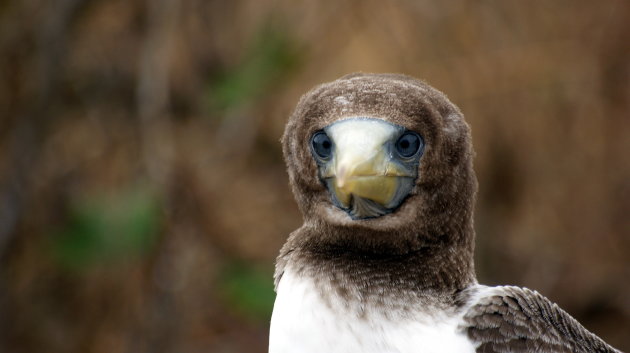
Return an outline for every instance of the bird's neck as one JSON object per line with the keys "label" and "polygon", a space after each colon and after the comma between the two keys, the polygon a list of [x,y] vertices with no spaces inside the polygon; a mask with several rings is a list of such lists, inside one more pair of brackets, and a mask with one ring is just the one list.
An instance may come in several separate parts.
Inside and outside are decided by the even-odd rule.
{"label": "bird's neck", "polygon": [[364,301],[381,302],[388,299],[402,299],[411,297],[430,300],[435,304],[452,305],[462,291],[476,282],[472,258],[472,247],[467,244],[423,244],[407,252],[388,249],[382,246],[371,249],[360,248],[346,241],[336,243],[310,238],[308,229],[302,228],[293,233],[278,258],[277,279],[284,270],[290,270],[299,276],[314,280],[322,289],[350,298],[359,298]]}

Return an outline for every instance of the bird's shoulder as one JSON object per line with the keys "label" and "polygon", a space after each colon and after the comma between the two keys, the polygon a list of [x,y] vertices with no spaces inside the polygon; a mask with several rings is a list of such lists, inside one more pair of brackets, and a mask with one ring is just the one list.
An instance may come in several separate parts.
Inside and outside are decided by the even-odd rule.
{"label": "bird's shoulder", "polygon": [[512,286],[491,287],[477,286],[468,292],[470,305],[464,314],[463,319],[464,329],[470,339],[477,344],[477,352],[499,353],[510,352],[619,352],[589,331],[556,304],[534,290]]}

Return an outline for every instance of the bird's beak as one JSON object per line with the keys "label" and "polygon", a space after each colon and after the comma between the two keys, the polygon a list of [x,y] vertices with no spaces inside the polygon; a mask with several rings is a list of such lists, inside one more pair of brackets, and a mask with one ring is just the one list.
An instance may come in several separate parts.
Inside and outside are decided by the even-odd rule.
{"label": "bird's beak", "polygon": [[402,183],[409,184],[409,180],[415,179],[414,168],[407,168],[393,156],[392,147],[393,143],[400,134],[402,127],[377,119],[352,119],[339,122],[325,128],[332,140],[334,145],[334,155],[331,161],[322,170],[322,178],[326,180],[330,191],[336,199],[341,207],[346,209],[351,208],[357,199],[365,199],[377,203],[379,208],[388,209],[396,207],[400,200],[400,192],[408,192],[407,186],[401,188]]}
{"label": "bird's beak", "polygon": [[400,168],[387,157],[383,149],[376,150],[360,151],[354,149],[346,150],[338,150],[338,160],[335,167],[334,191],[342,206],[349,207],[350,202],[353,195],[374,201],[382,205],[387,205],[391,202],[395,195],[398,187],[398,177],[407,176]]}

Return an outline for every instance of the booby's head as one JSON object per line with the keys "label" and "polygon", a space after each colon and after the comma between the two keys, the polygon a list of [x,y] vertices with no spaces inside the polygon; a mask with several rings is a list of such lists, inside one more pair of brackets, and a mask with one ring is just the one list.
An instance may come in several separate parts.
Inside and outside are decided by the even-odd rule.
{"label": "booby's head", "polygon": [[418,173],[418,167],[425,143],[420,135],[401,126],[376,118],[359,117],[340,120],[314,133],[311,138],[311,152],[318,166],[320,180],[326,185],[334,204],[348,213],[351,218],[356,219],[374,218],[393,212],[404,200],[411,191]]}
{"label": "booby's head", "polygon": [[402,252],[412,250],[437,241],[458,242],[472,251],[472,211],[477,182],[472,167],[472,151],[469,128],[458,108],[447,99],[445,95],[423,82],[404,75],[380,74],[352,74],[335,81],[318,86],[303,96],[289,120],[282,139],[283,149],[292,188],[305,219],[305,226],[320,230],[312,241],[318,244],[344,244],[353,248],[368,247],[374,249],[395,248]]}

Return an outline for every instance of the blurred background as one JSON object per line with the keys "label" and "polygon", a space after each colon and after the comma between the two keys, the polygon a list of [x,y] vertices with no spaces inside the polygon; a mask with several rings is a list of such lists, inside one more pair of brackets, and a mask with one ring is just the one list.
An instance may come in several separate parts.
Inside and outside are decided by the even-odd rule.
{"label": "blurred background", "polygon": [[314,85],[355,71],[404,73],[422,78],[444,92],[462,109],[472,127],[480,189],[476,211],[477,269],[481,283],[523,285],[542,292],[611,344],[630,351],[630,2],[622,0],[446,1],[410,0],[384,1],[200,0],[0,0],[0,352],[265,352],[273,297],[272,277],[274,258],[289,233],[302,223],[288,185],[279,140],[285,123],[299,97]]}

